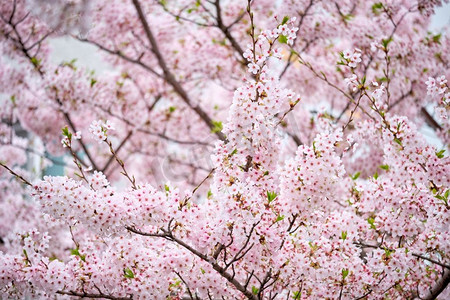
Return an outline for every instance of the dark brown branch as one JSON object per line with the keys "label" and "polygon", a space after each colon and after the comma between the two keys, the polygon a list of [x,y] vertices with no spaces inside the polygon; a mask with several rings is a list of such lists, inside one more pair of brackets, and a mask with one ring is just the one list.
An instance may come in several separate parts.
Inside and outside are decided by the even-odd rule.
{"label": "dark brown branch", "polygon": [[0,166],[4,167],[7,171],[8,170],[10,174],[11,174],[21,181],[25,184],[30,186],[33,187],[33,185],[27,180],[22,176],[18,174],[11,169],[5,164],[1,161],[0,162]]}
{"label": "dark brown branch", "polygon": [[435,264],[448,269],[450,270],[450,265],[447,264],[427,257],[419,254],[413,253],[412,254],[412,255],[418,258],[429,261]]}
{"label": "dark brown branch", "polygon": [[[301,27],[308,12],[311,8],[313,6],[314,0],[310,0],[309,4],[308,5],[305,9],[300,15],[300,19],[298,25],[297,24],[298,29],[292,45],[294,46],[300,32],[301,28]],[[294,55],[293,51],[292,50],[288,58],[288,61],[285,66],[283,70],[279,76],[280,80],[282,78],[292,63],[292,59]],[[310,43],[309,41],[305,46],[300,52],[301,53],[306,50],[309,47]]]}
{"label": "dark brown branch", "polygon": [[190,289],[188,284],[187,283],[180,274],[180,273],[175,271],[175,273],[181,280],[185,285],[187,289],[188,295],[189,293],[190,300],[194,300],[198,298],[196,296],[195,299]]}
{"label": "dark brown branch", "polygon": [[[120,150],[131,137],[133,133],[132,131],[129,131],[126,137],[124,138],[115,151],[117,154]],[[110,157],[103,168],[102,168],[101,172],[104,173],[107,169],[114,159],[114,157],[112,154]]]}
{"label": "dark brown branch", "polygon": [[[220,0],[215,0],[214,4],[216,9],[216,14],[217,26],[222,32],[225,36],[230,42],[233,48],[239,53],[240,57],[243,57],[244,51],[236,40],[231,34],[229,30],[231,26],[227,26],[223,23],[222,16],[220,2]],[[245,61],[244,59],[244,63],[245,65]]]}
{"label": "dark brown branch", "polygon": [[[44,71],[42,71],[41,66],[36,64],[33,59],[34,57],[30,54],[30,50],[36,46],[36,43],[39,45],[51,34],[51,32],[46,35],[40,39],[35,43],[30,47],[26,47],[25,43],[23,42],[22,38],[17,29],[17,25],[25,19],[28,15],[27,13],[25,16],[20,22],[12,23],[13,15],[11,15],[8,25],[12,28],[14,32],[17,37],[17,39],[7,34],[7,38],[9,38],[14,42],[15,42],[19,49],[28,60],[29,62],[33,64],[34,68],[39,74],[43,79],[44,75]],[[92,166],[97,169],[95,162],[92,158],[85,145],[80,139],[79,141],[82,147]],[[68,113],[62,112],[66,120],[73,131],[76,132],[75,126],[70,117]],[[88,165],[82,161],[79,157],[76,158],[85,166]],[[62,104],[59,98],[55,101],[61,106]],[[14,10],[16,4],[14,1]],[[3,17],[1,19],[5,21]]]}
{"label": "dark brown branch", "polygon": [[181,9],[178,14],[175,13],[169,10],[163,1],[158,1],[158,3],[163,9],[166,12],[170,15],[176,18],[176,20],[180,20],[192,23],[199,26],[204,27],[216,27],[213,24],[201,23],[192,19],[190,19],[181,15],[184,9]]}
{"label": "dark brown branch", "polygon": [[[157,59],[158,63],[162,70],[164,75],[164,79],[173,87],[175,91],[188,106],[197,113],[197,114],[205,123],[212,131],[215,127],[215,124],[209,116],[203,109],[198,106],[193,106],[191,101],[187,93],[181,85],[175,78],[169,69],[164,58],[161,53],[157,42],[151,30],[147,21],[144,13],[140,4],[139,0],[132,0],[147,37],[152,48],[152,50]],[[217,130],[216,134],[219,139],[225,141],[226,139],[223,133]]]}
{"label": "dark brown branch", "polygon": [[165,77],[154,70],[154,69],[144,63],[139,59],[137,59],[131,58],[123,54],[121,51],[117,50],[113,50],[109,49],[98,43],[84,38],[78,37],[75,36],[76,39],[82,42],[85,42],[94,45],[100,49],[110,54],[115,55],[131,63],[138,65],[144,69],[148,71],[153,74],[159,78],[163,79]]}
{"label": "dark brown branch", "polygon": [[[440,262],[436,260],[432,259],[420,254],[414,253],[412,253],[413,256],[424,260],[429,261],[433,263],[442,267],[450,270],[450,265],[447,264],[443,262]],[[375,245],[368,244],[360,242],[354,242],[355,245],[362,248],[368,248],[379,249],[377,248],[393,251],[393,249],[390,249],[382,246],[381,244]]]}
{"label": "dark brown branch", "polygon": [[226,270],[229,266],[238,261],[242,258],[250,251],[254,244],[251,244],[249,247],[248,245],[251,239],[253,232],[258,224],[261,222],[259,221],[255,223],[254,223],[251,228],[249,233],[246,235],[246,239],[243,246],[241,247],[231,260],[227,263],[226,264],[224,269]]}
{"label": "dark brown branch", "polygon": [[213,173],[214,173],[215,169],[214,167],[205,178],[193,189],[192,194],[193,196],[194,194],[201,186],[208,178],[210,178]]}
{"label": "dark brown branch", "polygon": [[442,128],[440,124],[436,121],[434,119],[423,106],[421,109],[421,112],[424,117],[427,124],[435,130],[442,130]]}
{"label": "dark brown branch", "polygon": [[136,190],[139,188],[136,185],[136,181],[134,176],[130,176],[127,171],[124,163],[117,155],[117,151],[115,150],[114,149],[111,142],[107,138],[105,141],[108,146],[112,155],[120,166],[121,166],[122,170],[122,172],[121,173],[128,179],[131,184],[133,189]]}
{"label": "dark brown branch", "polygon": [[[96,107],[113,117],[114,117],[124,122],[128,125],[133,127],[137,130],[136,131],[161,138],[174,143],[189,145],[197,145],[210,146],[210,144],[209,143],[200,141],[180,140],[168,136],[163,133],[160,133],[152,132],[137,125],[128,120],[121,116],[101,107],[102,106],[93,105]],[[156,99],[155,101],[149,108],[149,110],[153,109]]]}
{"label": "dark brown branch", "polygon": [[249,299],[254,300],[259,300],[252,292],[248,290],[238,281],[234,277],[234,276],[227,272],[225,268],[221,267],[212,257],[210,258],[204,254],[187,244],[183,241],[173,236],[170,226],[173,220],[170,221],[167,229],[160,228],[162,233],[146,233],[139,230],[133,227],[127,226],[126,229],[134,233],[145,236],[156,237],[160,237],[166,239],[175,243],[181,246],[186,249],[193,254],[203,260],[209,263],[213,268],[216,271]]}
{"label": "dark brown branch", "polygon": [[436,283],[427,293],[426,295],[421,297],[422,300],[433,300],[437,298],[446,288],[450,282],[450,270],[448,269],[446,270],[445,270],[443,275]]}
{"label": "dark brown branch", "polygon": [[82,292],[82,293],[74,291],[58,291],[55,293],[62,295],[66,295],[78,297],[83,298],[102,299],[121,300],[130,300],[132,299],[131,295],[130,297],[116,297],[114,296],[101,293],[99,294],[95,294]]}
{"label": "dark brown branch", "polygon": [[[80,139],[78,140],[90,163],[95,170],[98,170],[98,168],[96,164],[86,146],[82,140]],[[71,129],[75,134],[77,131],[77,130],[68,113],[64,112],[63,111],[63,115]],[[80,162],[82,164],[86,167],[87,165],[82,159],[75,154],[76,157]],[[58,104],[62,106],[62,102],[58,99],[57,100]]]}

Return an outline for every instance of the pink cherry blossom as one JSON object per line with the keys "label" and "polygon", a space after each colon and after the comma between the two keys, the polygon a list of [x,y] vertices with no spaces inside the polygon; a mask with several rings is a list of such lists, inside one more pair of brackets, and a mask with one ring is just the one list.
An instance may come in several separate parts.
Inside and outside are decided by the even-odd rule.
{"label": "pink cherry blossom", "polygon": [[[0,3],[0,295],[2,299],[346,299],[449,299],[450,217],[450,160],[447,146],[450,140],[449,36],[430,31],[431,14],[446,1],[360,1],[272,0],[244,1],[141,1],[69,1],[15,0]],[[54,44],[66,38],[88,48],[89,58],[103,61],[109,68],[93,71],[82,60],[57,58]]]}

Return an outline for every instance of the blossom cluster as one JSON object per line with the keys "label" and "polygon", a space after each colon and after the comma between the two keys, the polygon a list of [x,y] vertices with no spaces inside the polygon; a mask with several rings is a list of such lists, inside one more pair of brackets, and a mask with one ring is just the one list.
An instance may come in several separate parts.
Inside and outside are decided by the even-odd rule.
{"label": "blossom cluster", "polygon": [[[428,32],[429,14],[443,1],[317,1],[313,0],[203,1],[83,1],[56,1],[51,5],[40,0],[16,0],[0,4],[0,71],[0,299],[29,299],[102,298],[115,299],[416,299],[449,299],[450,223],[450,160],[447,151],[450,134],[448,75],[448,52],[450,41],[445,34]],[[56,62],[48,39],[67,35],[95,46],[114,71],[90,71],[75,60]],[[422,133],[433,131],[433,143]],[[63,168],[46,169],[52,163]],[[59,172],[60,176],[47,176],[51,172]],[[89,131],[94,139],[83,137]]]}
{"label": "blossom cluster", "polygon": [[105,123],[100,120],[94,120],[91,124],[89,128],[89,131],[92,135],[94,139],[100,143],[106,140],[107,136],[107,131],[109,130],[113,130],[115,129],[110,121],[108,119]]}
{"label": "blossom cluster", "polygon": [[298,28],[294,26],[296,19],[295,17],[290,19],[286,17],[279,26],[272,30],[265,30],[258,36],[254,45],[247,45],[247,49],[242,56],[249,61],[248,68],[248,73],[257,74],[261,70],[267,60],[270,56],[281,59],[282,57],[282,50],[279,48],[274,48],[274,45],[277,40],[292,46],[295,39]]}
{"label": "blossom cluster", "polygon": [[361,50],[357,48],[353,49],[355,50],[345,50],[342,52],[342,56],[346,61],[349,67],[352,68],[356,68],[358,64],[362,61],[361,58]]}
{"label": "blossom cluster", "polygon": [[443,74],[442,76],[435,78],[431,77],[430,76],[426,82],[427,88],[427,94],[431,96],[439,95],[443,94],[448,90],[447,81],[447,80]]}

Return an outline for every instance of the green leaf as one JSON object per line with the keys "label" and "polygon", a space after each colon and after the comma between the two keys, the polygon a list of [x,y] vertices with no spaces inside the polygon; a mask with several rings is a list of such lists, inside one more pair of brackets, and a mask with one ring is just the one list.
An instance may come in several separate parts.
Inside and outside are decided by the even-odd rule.
{"label": "green leaf", "polygon": [[359,177],[361,173],[359,172],[355,173],[352,177],[351,175],[352,180],[357,180]]}
{"label": "green leaf", "polygon": [[212,194],[211,190],[208,190],[207,194],[207,198],[210,199],[211,198],[213,194]]}
{"label": "green leaf", "polygon": [[394,138],[394,142],[395,142],[401,146],[402,148],[403,146],[401,140],[398,138]]}
{"label": "green leaf", "polygon": [[75,63],[77,60],[78,59],[73,59],[70,61],[64,61],[62,64],[62,66],[66,67],[70,67],[71,69],[75,70],[77,69],[75,65]]}
{"label": "green leaf", "polygon": [[40,67],[39,66],[42,60],[40,59],[35,58],[37,57],[32,57],[31,60],[32,64],[36,67]]}
{"label": "green leaf", "polygon": [[448,207],[448,198],[450,195],[450,189],[446,190],[444,194],[442,195],[437,194],[437,192],[434,188],[433,190],[433,194],[434,193],[436,198],[443,201],[446,207],[447,205]]}
{"label": "green leaf", "polygon": [[282,20],[281,25],[283,25],[287,23],[289,19],[289,17],[288,16],[284,16],[284,18]]}
{"label": "green leaf", "polygon": [[381,165],[380,168],[384,170],[388,171],[390,167],[388,166],[390,165],[385,164],[383,165]]}
{"label": "green leaf", "polygon": [[211,130],[212,133],[216,133],[222,131],[223,127],[223,125],[221,121],[212,121],[213,127]]}
{"label": "green leaf", "polygon": [[129,268],[125,268],[124,271],[124,277],[127,278],[132,279],[134,278],[134,274],[132,270]]}
{"label": "green leaf", "polygon": [[182,283],[182,281],[180,280],[175,280],[175,282],[173,282],[173,283],[168,286],[172,288],[179,287]]}
{"label": "green leaf", "polygon": [[444,156],[444,154],[446,150],[444,149],[443,149],[438,152],[436,152],[436,156],[439,158],[443,158]]}
{"label": "green leaf", "polygon": [[282,44],[287,44],[288,38],[287,40],[287,36],[283,35],[280,35],[278,39],[278,41]]}
{"label": "green leaf", "polygon": [[345,240],[347,237],[347,233],[348,235],[347,231],[343,231],[342,233],[341,231],[341,236],[342,240]]}
{"label": "green leaf", "polygon": [[176,107],[174,106],[170,106],[169,109],[170,114],[171,113],[175,111],[176,109]]}
{"label": "green leaf", "polygon": [[442,36],[442,34],[440,33],[438,34],[433,36],[432,38],[433,42],[440,44],[440,40]]}
{"label": "green leaf", "polygon": [[294,300],[298,300],[301,299],[301,292],[299,291],[295,291],[291,294],[293,294],[293,298]]}
{"label": "green leaf", "polygon": [[170,187],[169,186],[165,184],[164,187],[166,192],[169,192],[170,191]]}
{"label": "green leaf", "polygon": [[385,49],[386,49],[390,42],[392,42],[393,39],[391,38],[387,38],[389,39],[382,39],[382,44]]}
{"label": "green leaf", "polygon": [[316,251],[319,247],[317,244],[313,244],[312,242],[308,242],[308,244],[312,250],[312,251]]}
{"label": "green leaf", "polygon": [[391,250],[386,248],[384,250],[387,257],[388,255],[388,258],[391,254],[395,252],[395,250]]}
{"label": "green leaf", "polygon": [[376,171],[375,174],[373,176],[374,179],[377,180],[379,176],[379,175]]}
{"label": "green leaf", "polygon": [[237,154],[238,151],[236,147],[230,154],[230,157],[236,154]]}
{"label": "green leaf", "polygon": [[70,132],[69,131],[67,126],[66,126],[62,128],[62,132],[63,136],[69,137]]}
{"label": "green leaf", "polygon": [[252,286],[252,293],[255,295],[257,295],[259,291],[259,289],[254,286]]}
{"label": "green leaf", "polygon": [[368,220],[367,220],[370,225],[370,228],[376,230],[375,224],[374,223],[375,221],[373,217],[369,217]]}
{"label": "green leaf", "polygon": [[379,2],[372,5],[372,11],[375,15],[379,15],[380,13],[379,9],[380,11],[383,7],[383,3]]}
{"label": "green leaf", "polygon": [[97,80],[93,78],[91,78],[90,85],[92,88],[97,82]]}
{"label": "green leaf", "polygon": [[80,257],[80,258],[84,263],[85,261],[85,259],[86,255],[83,255],[80,253],[78,248],[74,249],[71,249],[71,255],[74,255]]}
{"label": "green leaf", "polygon": [[204,274],[207,272],[202,268],[200,268],[201,273]]}
{"label": "green leaf", "polygon": [[344,280],[349,274],[349,270],[347,269],[342,269],[342,276]]}
{"label": "green leaf", "polygon": [[275,192],[271,192],[267,191],[267,196],[269,204],[270,203],[277,197],[277,194]]}
{"label": "green leaf", "polygon": [[355,17],[353,16],[355,15],[349,14],[343,16],[344,21],[349,21],[353,19]]}
{"label": "green leaf", "polygon": [[276,217],[278,218],[275,220],[275,223],[283,220],[285,217],[284,215],[280,215]]}

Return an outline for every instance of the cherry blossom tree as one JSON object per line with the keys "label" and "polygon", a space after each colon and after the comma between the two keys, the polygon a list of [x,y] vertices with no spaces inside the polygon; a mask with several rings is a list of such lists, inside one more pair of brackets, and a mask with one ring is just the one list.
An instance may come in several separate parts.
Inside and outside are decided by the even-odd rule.
{"label": "cherry blossom tree", "polygon": [[[440,32],[429,32],[430,19],[441,0],[284,0],[280,1],[260,0],[109,0],[9,0],[0,2],[0,96],[0,298],[197,299],[445,299],[450,297],[450,211],[449,202],[450,160],[446,151],[450,136],[449,112],[450,41],[447,27]],[[95,47],[112,69],[98,74],[75,60],[53,63],[51,40],[62,36]],[[65,169],[62,176],[46,176],[46,167],[59,164]],[[425,129],[434,134],[434,145],[424,135]]]}

